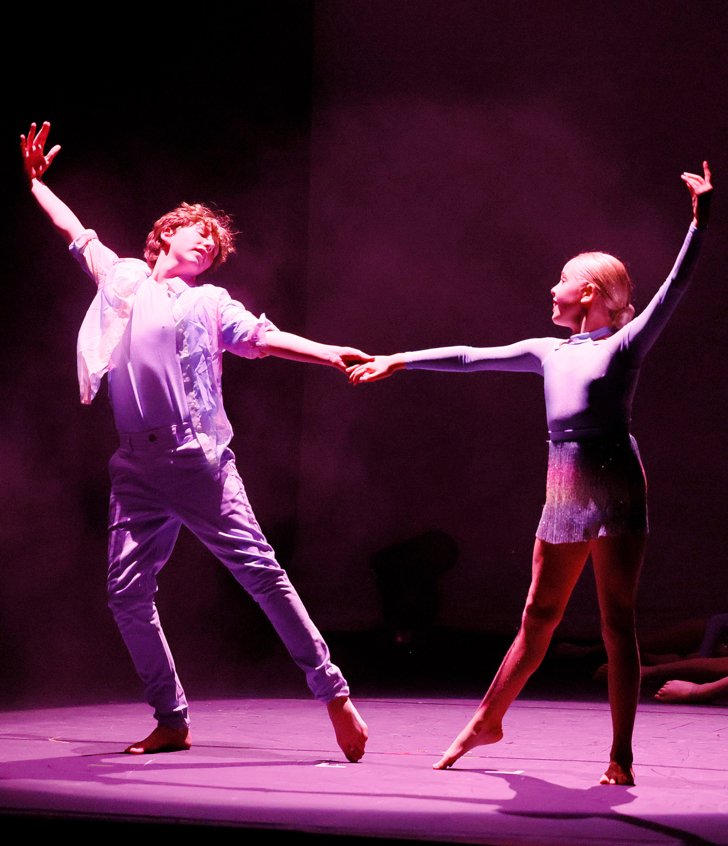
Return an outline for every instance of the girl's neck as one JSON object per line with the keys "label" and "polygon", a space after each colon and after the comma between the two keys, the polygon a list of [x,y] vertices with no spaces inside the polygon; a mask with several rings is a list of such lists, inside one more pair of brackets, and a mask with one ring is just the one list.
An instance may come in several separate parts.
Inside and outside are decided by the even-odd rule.
{"label": "girl's neck", "polygon": [[592,332],[610,324],[611,319],[608,311],[603,305],[600,298],[593,301],[590,308],[588,308],[582,316],[580,322],[576,328],[576,333],[587,333]]}

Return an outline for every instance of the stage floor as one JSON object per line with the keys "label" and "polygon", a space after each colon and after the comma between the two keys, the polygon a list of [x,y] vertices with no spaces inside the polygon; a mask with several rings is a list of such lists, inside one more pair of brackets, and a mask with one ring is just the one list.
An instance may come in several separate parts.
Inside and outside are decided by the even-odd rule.
{"label": "stage floor", "polygon": [[4,815],[22,817],[27,834],[44,825],[93,829],[158,825],[207,826],[210,836],[244,828],[291,838],[329,842],[343,836],[486,844],[551,844],[728,844],[728,707],[641,704],[636,725],[636,787],[603,787],[596,784],[606,762],[610,732],[609,710],[605,702],[526,700],[515,703],[508,715],[502,743],[470,753],[450,771],[433,771],[430,766],[466,720],[477,702],[463,699],[367,698],[356,701],[371,730],[367,754],[360,764],[348,764],[337,748],[324,708],[314,701],[291,699],[230,699],[193,702],[193,747],[191,751],[140,757],[120,754],[122,747],[146,734],[153,724],[144,705],[123,703],[0,713],[0,807]]}

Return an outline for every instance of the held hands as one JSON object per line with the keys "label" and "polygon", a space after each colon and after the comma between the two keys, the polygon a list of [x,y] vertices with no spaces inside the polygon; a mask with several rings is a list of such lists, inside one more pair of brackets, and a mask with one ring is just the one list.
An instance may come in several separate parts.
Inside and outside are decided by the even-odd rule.
{"label": "held hands", "polygon": [[61,148],[60,145],[55,145],[46,155],[44,148],[50,129],[50,122],[44,122],[36,135],[36,123],[31,123],[27,136],[20,135],[20,148],[25,171],[29,181],[40,180]]}
{"label": "held hands", "polygon": [[693,212],[693,222],[696,227],[703,228],[707,226],[713,187],[711,183],[711,172],[707,161],[703,161],[704,176],[692,173],[685,172],[680,176],[690,190]]}
{"label": "held hands", "polygon": [[385,356],[376,356],[365,363],[359,364],[348,369],[349,380],[351,384],[356,385],[365,382],[370,382],[389,377],[395,372],[405,367],[404,353]]}
{"label": "held hands", "polygon": [[353,368],[366,362],[372,361],[373,357],[355,348],[333,346],[330,364],[346,374]]}

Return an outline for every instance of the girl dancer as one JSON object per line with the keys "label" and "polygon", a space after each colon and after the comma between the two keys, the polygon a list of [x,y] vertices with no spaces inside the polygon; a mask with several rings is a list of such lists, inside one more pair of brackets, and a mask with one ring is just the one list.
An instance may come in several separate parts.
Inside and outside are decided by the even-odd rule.
{"label": "girl dancer", "polygon": [[609,763],[599,783],[634,785],[632,735],[640,683],[639,656],[635,633],[634,604],[647,531],[646,484],[636,442],[629,432],[632,400],[640,366],[681,298],[692,272],[707,223],[712,189],[708,162],[703,162],[703,174],[682,173],[692,199],[693,220],[673,270],[642,313],[634,318],[631,281],[623,263],[607,253],[583,253],[568,261],[552,291],[552,322],[573,332],[570,339],[536,338],[501,347],[479,348],[456,346],[376,357],[373,361],[350,368],[350,380],[355,384],[384,378],[403,368],[454,371],[501,370],[539,373],[543,376],[550,439],[546,499],[534,546],[531,584],[518,633],[476,712],[433,768],[446,769],[472,748],[502,740],[502,720],[508,708],[542,660],[576,582],[589,555],[594,565],[604,642],[608,656],[608,681],[613,737]]}

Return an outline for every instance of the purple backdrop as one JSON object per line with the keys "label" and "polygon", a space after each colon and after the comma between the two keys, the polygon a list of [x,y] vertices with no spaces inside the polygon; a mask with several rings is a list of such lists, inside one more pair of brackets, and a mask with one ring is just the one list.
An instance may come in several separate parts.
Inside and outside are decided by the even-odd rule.
{"label": "purple backdrop", "polygon": [[[510,3],[507,9],[480,2],[398,4],[355,2],[318,4],[312,137],[309,311],[308,332],[319,335],[333,326],[367,350],[389,352],[451,343],[498,344],[534,335],[558,334],[550,324],[550,290],[567,258],[584,249],[602,249],[624,257],[637,283],[637,305],[645,304],[672,265],[690,219],[688,195],[678,176],[708,157],[719,174],[727,120],[717,107],[727,74],[720,56],[726,42],[725,7],[704,5],[702,19],[682,4],[611,5],[601,10],[582,4]],[[453,535],[461,548],[460,563],[444,578],[440,622],[453,628],[509,630],[517,625],[529,577],[530,554],[544,490],[545,430],[541,380],[529,375],[458,375],[415,373],[356,389],[354,397],[341,395],[310,375],[305,400],[297,559],[332,560],[336,565],[327,580],[309,579],[326,626],[372,626],[378,609],[368,558],[378,548],[434,526]],[[640,599],[645,628],[721,609],[728,581],[720,552],[726,481],[721,460],[726,391],[722,371],[726,343],[724,299],[715,297],[726,246],[719,199],[715,224],[692,291],[644,368],[635,406],[635,426],[650,478],[653,534]],[[571,605],[562,631],[599,635],[594,588],[587,572]],[[328,515],[333,533],[320,532],[320,512]],[[357,603],[341,603],[354,584]]]}

